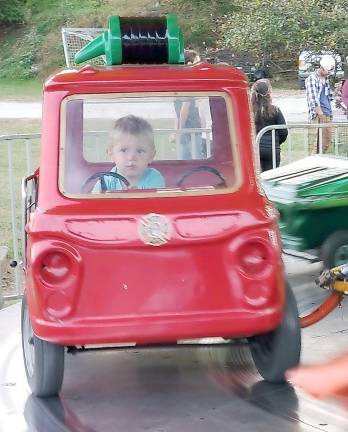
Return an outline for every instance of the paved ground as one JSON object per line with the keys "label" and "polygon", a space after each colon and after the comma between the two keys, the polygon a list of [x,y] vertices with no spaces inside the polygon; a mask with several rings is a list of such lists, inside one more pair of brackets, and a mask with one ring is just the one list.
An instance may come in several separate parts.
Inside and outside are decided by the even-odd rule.
{"label": "paved ground", "polygon": [[[273,98],[273,103],[281,109],[287,121],[300,123],[308,121],[306,99],[303,92],[297,95],[277,96]],[[0,101],[0,118],[17,119],[23,118],[40,119],[42,114],[42,106],[40,102],[8,102]],[[338,118],[342,117],[341,111],[334,111],[334,116]],[[342,122],[342,119],[338,120]]]}
{"label": "paved ground", "polygon": [[[0,104],[0,118],[28,118],[37,119],[41,118],[42,110],[42,106],[40,102],[2,102]],[[274,98],[275,105],[279,106],[289,121],[305,121],[307,118],[307,114],[306,101],[304,95],[299,95],[297,96],[279,96]]]}
{"label": "paved ground", "polygon": [[15,118],[28,118],[37,119],[41,118],[42,112],[42,104],[39,102],[6,102],[2,101],[0,104],[0,118],[8,118],[6,119]]}
{"label": "paved ground", "polygon": [[[131,349],[120,351],[66,355],[66,369],[62,392],[59,398],[41,399],[30,396],[23,367],[21,348],[19,304],[0,311],[0,432],[88,432],[107,431],[196,432],[226,431],[257,432],[265,431],[270,432],[344,432],[348,430],[348,418],[343,408],[332,401],[320,402],[287,385],[269,385],[262,380],[253,367],[247,347],[239,346],[229,349],[224,347],[200,348],[181,348]],[[306,362],[319,362],[344,350],[348,343],[348,320],[343,307],[335,311],[325,321],[302,331],[303,345],[302,359]],[[317,289],[313,281],[320,271],[320,264],[312,264],[285,256],[287,273],[296,295],[301,313],[315,307],[326,293]]]}

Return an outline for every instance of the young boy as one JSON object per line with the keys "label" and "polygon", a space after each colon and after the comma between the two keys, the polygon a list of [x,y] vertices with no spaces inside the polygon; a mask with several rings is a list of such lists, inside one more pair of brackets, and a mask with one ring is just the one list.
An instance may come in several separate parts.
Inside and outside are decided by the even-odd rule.
{"label": "young boy", "polygon": [[[122,180],[111,176],[104,176],[104,178],[108,191],[127,189],[142,189],[161,188],[165,187],[165,180],[159,171],[153,168],[149,168],[148,165],[154,159],[155,153],[154,136],[152,126],[145,120],[132,114],[118,119],[115,123],[112,133],[112,141],[107,150],[107,154],[115,164],[111,171],[119,174],[126,178],[130,184],[128,188]],[[96,193],[101,192],[101,184],[99,180],[93,188],[92,193]]]}

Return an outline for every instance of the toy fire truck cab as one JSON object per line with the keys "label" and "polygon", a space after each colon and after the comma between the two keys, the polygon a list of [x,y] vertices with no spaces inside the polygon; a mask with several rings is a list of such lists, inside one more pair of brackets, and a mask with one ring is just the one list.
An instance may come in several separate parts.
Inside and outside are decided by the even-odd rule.
{"label": "toy fire truck cab", "polygon": [[[255,171],[251,122],[246,75],[231,67],[202,64],[191,66],[176,64],[144,65],[134,64],[64,70],[50,77],[45,84],[40,170],[24,182],[26,229],[25,292],[22,311],[22,328],[25,369],[31,389],[37,396],[50,396],[59,393],[63,379],[65,350],[120,344],[153,345],[207,337],[221,337],[227,340],[247,338],[257,367],[263,377],[272,382],[283,381],[285,370],[298,363],[300,352],[300,331],[296,303],[290,288],[286,286],[277,227],[276,212],[262,192]],[[178,114],[186,109],[191,122],[178,128]]]}

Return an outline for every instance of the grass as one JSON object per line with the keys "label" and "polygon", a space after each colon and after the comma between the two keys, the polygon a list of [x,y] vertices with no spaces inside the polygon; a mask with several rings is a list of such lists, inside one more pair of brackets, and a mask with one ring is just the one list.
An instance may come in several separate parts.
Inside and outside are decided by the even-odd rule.
{"label": "grass", "polygon": [[299,86],[297,78],[293,76],[287,77],[283,77],[278,75],[270,79],[272,86],[273,89],[290,90],[299,90]]}
{"label": "grass", "polygon": [[[42,95],[43,81],[31,79],[24,80],[16,79],[0,78],[0,101],[19,101],[21,102],[38,101],[42,100]],[[277,77],[271,80],[274,96],[280,96],[297,94],[296,95],[304,93],[305,92],[299,90],[297,80],[293,79],[283,79],[277,80]]]}
{"label": "grass", "polygon": [[62,27],[96,28],[107,27],[107,17],[111,15],[130,16],[158,13],[164,15],[166,10],[172,6],[156,7],[154,0],[81,0],[77,1],[71,0],[62,0],[58,1],[52,0],[30,0],[29,2],[21,1],[25,10],[24,22],[19,24],[3,25],[0,32],[0,77],[11,79],[15,78],[24,79],[30,79],[36,77],[44,78],[58,68],[64,66],[65,62],[61,31]]}
{"label": "grass", "polygon": [[18,80],[8,79],[2,78],[4,79],[0,79],[0,100],[15,101],[37,101],[41,100],[43,83],[42,81],[34,80]]}
{"label": "grass", "polygon": [[15,134],[20,133],[22,134],[37,133],[41,131],[41,119],[4,119],[0,118],[0,135]]}
{"label": "grass", "polygon": [[[307,139],[307,131],[299,129],[289,129],[289,135],[285,143],[281,147],[281,164],[284,165],[293,161],[306,157],[307,153],[305,144]],[[337,155],[346,157],[348,150],[348,131],[345,127],[338,130],[337,141]],[[329,154],[336,154],[335,143],[335,136],[333,131],[332,145],[329,151]]]}

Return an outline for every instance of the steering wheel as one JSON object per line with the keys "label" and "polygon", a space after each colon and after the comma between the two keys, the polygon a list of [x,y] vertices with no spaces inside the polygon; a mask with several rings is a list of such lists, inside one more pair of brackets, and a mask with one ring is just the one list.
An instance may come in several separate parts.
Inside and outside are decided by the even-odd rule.
{"label": "steering wheel", "polygon": [[199,166],[193,168],[184,174],[177,183],[177,187],[181,187],[182,183],[190,176],[195,173],[204,171],[209,172],[217,176],[221,181],[220,183],[215,186],[220,187],[227,187],[227,184],[225,179],[223,175],[215,168],[208,166]]}
{"label": "steering wheel", "polygon": [[105,179],[104,177],[108,176],[113,177],[120,180],[122,182],[128,187],[130,183],[125,177],[115,172],[109,172],[111,171],[107,172],[98,172],[88,177],[84,183],[84,184],[82,188],[83,190],[87,184],[91,181],[95,179],[99,179],[100,180],[101,188],[101,192],[104,193],[108,190],[106,184]]}

